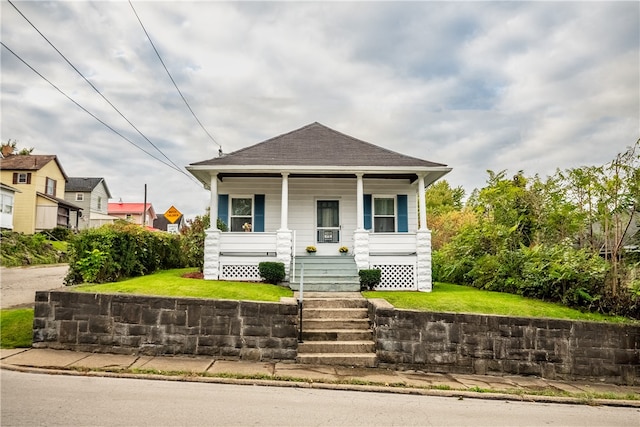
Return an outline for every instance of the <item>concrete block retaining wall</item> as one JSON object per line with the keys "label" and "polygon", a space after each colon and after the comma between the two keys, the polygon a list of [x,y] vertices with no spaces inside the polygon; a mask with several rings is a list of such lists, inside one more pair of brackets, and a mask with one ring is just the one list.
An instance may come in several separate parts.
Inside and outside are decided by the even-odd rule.
{"label": "concrete block retaining wall", "polygon": [[253,360],[295,360],[297,353],[297,306],[295,301],[278,303],[143,296],[116,294],[100,294],[59,291],[37,292],[35,302],[33,347],[108,353],[156,355],[167,354],[182,354],[205,355]]}
{"label": "concrete block retaining wall", "polygon": [[482,315],[424,312],[396,309],[384,300],[370,300],[369,313],[374,329],[378,360],[381,365],[390,365],[436,372],[533,375],[550,379],[576,379],[599,380],[630,385],[638,384],[640,376],[640,326],[601,323]]}

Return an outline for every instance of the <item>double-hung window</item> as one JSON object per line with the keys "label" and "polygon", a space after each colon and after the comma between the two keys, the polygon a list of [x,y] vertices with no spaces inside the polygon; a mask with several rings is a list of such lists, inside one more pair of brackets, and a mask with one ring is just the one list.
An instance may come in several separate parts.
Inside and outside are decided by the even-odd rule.
{"label": "double-hung window", "polygon": [[396,232],[396,220],[395,197],[387,197],[381,196],[379,197],[374,197],[373,202],[373,224],[374,232]]}
{"label": "double-hung window", "polygon": [[13,197],[9,195],[3,194],[5,195],[0,195],[0,211],[1,213],[10,214],[13,212]]}
{"label": "double-hung window", "polygon": [[235,232],[252,231],[253,207],[253,197],[231,197],[230,224],[230,231]]}
{"label": "double-hung window", "polygon": [[46,183],[45,194],[49,195],[50,196],[55,196],[56,185],[56,181],[52,179],[47,177],[46,179]]}
{"label": "double-hung window", "polygon": [[84,201],[84,193],[76,193],[75,201]]}

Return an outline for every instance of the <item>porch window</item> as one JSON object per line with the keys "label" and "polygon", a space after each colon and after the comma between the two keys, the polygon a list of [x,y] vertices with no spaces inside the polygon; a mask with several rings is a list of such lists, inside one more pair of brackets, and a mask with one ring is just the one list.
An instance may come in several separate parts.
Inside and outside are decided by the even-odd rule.
{"label": "porch window", "polygon": [[230,231],[235,232],[252,231],[253,205],[253,198],[232,198],[231,200]]}
{"label": "porch window", "polygon": [[373,211],[374,232],[396,232],[395,224],[396,222],[395,215],[396,215],[395,208],[395,197],[375,197],[374,200],[374,213]]}
{"label": "porch window", "polygon": [[14,204],[13,201],[13,197],[9,195],[3,194],[4,195],[0,195],[0,212],[3,213],[10,214],[13,212],[13,208]]}

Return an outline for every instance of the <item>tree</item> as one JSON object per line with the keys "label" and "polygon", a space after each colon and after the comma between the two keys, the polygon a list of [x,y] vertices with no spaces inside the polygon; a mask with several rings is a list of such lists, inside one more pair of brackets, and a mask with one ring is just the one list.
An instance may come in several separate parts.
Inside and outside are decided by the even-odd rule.
{"label": "tree", "polygon": [[17,148],[17,141],[9,139],[6,143],[0,143],[0,150],[3,157],[6,157],[12,155],[29,155],[33,152],[34,148],[23,148],[16,152]]}

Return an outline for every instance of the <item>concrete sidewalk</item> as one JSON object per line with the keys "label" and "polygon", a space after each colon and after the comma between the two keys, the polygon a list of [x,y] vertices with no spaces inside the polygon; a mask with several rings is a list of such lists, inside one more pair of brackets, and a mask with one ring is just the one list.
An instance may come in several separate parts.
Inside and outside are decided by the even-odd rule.
{"label": "concrete sidewalk", "polygon": [[[602,383],[547,380],[535,377],[450,374],[427,373],[416,371],[396,371],[379,368],[359,368],[298,364],[291,362],[254,362],[221,360],[210,357],[162,356],[147,356],[104,354],[45,349],[2,349],[0,353],[0,368],[20,371],[65,374],[127,377],[169,380],[304,387],[460,397],[562,403],[584,403],[613,406],[640,407],[640,386],[620,386]],[[552,396],[542,395],[544,391],[551,392]]]}

